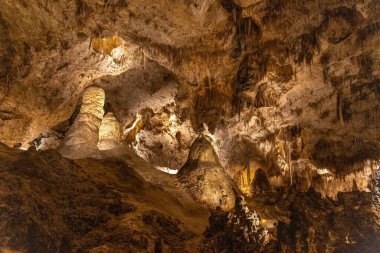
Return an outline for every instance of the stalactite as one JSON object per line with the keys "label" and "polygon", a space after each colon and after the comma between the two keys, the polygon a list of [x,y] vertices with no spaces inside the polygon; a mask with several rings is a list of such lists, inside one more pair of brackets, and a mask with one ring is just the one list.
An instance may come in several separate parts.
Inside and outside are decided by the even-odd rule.
{"label": "stalactite", "polygon": [[250,164],[248,161],[247,166],[247,184],[249,187],[251,179],[250,170]]}
{"label": "stalactite", "polygon": [[244,180],[244,176],[241,170],[239,174],[240,174],[240,176],[241,186],[244,187],[246,186],[244,185],[246,185]]}
{"label": "stalactite", "polygon": [[343,99],[341,94],[339,92],[337,95],[337,116],[341,126],[345,125],[344,124],[343,109]]}
{"label": "stalactite", "polygon": [[287,161],[289,169],[290,180],[290,184],[292,187],[293,181],[292,169],[291,160],[291,146],[289,141],[287,144]]}

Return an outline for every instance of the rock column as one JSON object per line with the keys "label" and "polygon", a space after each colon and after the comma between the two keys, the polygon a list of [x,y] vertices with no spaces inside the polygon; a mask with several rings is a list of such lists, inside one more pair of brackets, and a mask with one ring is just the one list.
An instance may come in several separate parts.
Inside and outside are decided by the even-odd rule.
{"label": "rock column", "polygon": [[100,151],[101,150],[107,150],[112,149],[118,146],[120,143],[122,139],[122,128],[120,123],[113,113],[112,114],[111,112],[106,114],[102,121],[99,131],[99,141],[97,145]]}
{"label": "rock column", "polygon": [[60,149],[62,155],[72,159],[76,159],[88,157],[95,153],[98,149],[97,146],[99,139],[99,129],[101,125],[104,112],[105,93],[103,89],[97,86],[90,86],[84,91],[81,108],[79,113],[73,124],[67,133]]}

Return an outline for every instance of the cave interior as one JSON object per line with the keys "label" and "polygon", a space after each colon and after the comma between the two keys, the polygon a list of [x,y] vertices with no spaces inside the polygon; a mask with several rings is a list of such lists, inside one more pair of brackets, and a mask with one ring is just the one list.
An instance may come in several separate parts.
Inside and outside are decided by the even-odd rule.
{"label": "cave interior", "polygon": [[0,253],[122,253],[126,252],[181,253],[380,253],[380,0],[372,0],[30,0],[0,0]]}

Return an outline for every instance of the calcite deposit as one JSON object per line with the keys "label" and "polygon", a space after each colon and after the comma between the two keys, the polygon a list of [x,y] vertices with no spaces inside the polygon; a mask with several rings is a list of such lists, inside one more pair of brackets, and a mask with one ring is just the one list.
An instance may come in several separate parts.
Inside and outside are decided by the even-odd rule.
{"label": "calcite deposit", "polygon": [[194,142],[191,147],[189,154],[188,159],[184,165],[180,170],[178,174],[180,180],[193,198],[198,201],[213,209],[219,207],[224,210],[228,210],[233,208],[235,199],[234,186],[231,179],[228,176],[224,169],[220,164],[219,160],[209,140],[204,136],[199,136]]}
{"label": "calcite deposit", "polygon": [[109,112],[103,117],[102,122],[99,128],[99,140],[97,146],[99,150],[104,150],[113,149],[118,146],[121,142],[122,138],[122,128],[120,123],[116,117],[111,113]]}
{"label": "calcite deposit", "polygon": [[260,219],[254,210],[252,213],[247,206],[243,196],[236,197],[235,206],[235,213],[222,213],[220,210],[211,214],[209,221],[210,225],[206,230],[205,235],[207,239],[205,243],[205,248],[202,248],[203,252],[214,252],[215,250],[218,252],[265,252],[269,239],[268,231],[260,225]]}
{"label": "calcite deposit", "polygon": [[71,158],[81,158],[90,156],[96,152],[99,139],[99,130],[101,126],[104,112],[104,108],[105,95],[104,90],[96,86],[90,86],[84,91],[80,110],[72,125],[68,131],[67,131],[60,150],[61,154]]}
{"label": "calcite deposit", "polygon": [[[0,252],[203,252],[253,252],[377,252],[380,247],[379,231],[380,101],[380,1],[375,0],[105,0],[0,0]],[[246,215],[240,212],[235,203],[245,196]],[[259,227],[267,230],[266,240],[250,240],[261,233]],[[259,225],[243,221],[249,213],[260,221]],[[225,218],[230,213],[230,221],[241,225],[227,225]]]}

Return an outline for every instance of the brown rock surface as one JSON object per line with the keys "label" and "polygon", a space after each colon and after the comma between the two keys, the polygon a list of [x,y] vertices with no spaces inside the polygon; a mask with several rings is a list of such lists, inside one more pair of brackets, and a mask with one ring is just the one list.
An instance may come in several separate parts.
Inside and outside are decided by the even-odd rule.
{"label": "brown rock surface", "polygon": [[[254,203],[258,214],[289,223],[284,229],[294,234],[290,242],[285,238],[284,249],[317,252],[344,251],[346,246],[353,250],[370,249],[370,242],[359,235],[375,229],[363,224],[355,231],[355,240],[348,236],[347,242],[328,221],[313,219],[316,214],[327,219],[335,217],[344,231],[352,227],[349,218],[367,216],[367,198],[374,195],[371,180],[378,168],[380,153],[380,2],[376,0],[177,0],[110,0],[104,1],[82,0],[0,0],[0,142],[16,149],[36,148],[40,153],[21,153],[17,150],[6,158],[21,166],[5,176],[5,187],[21,187],[22,202],[28,205],[14,216],[7,216],[3,245],[18,245],[26,252],[28,242],[40,244],[40,239],[28,236],[28,229],[46,243],[48,250],[59,250],[60,239],[56,235],[70,230],[61,216],[41,221],[30,217],[44,217],[44,202],[58,199],[49,192],[61,182],[77,184],[75,172],[67,178],[56,171],[52,172],[34,160],[58,148],[63,155],[72,159],[96,157],[99,163],[115,159],[132,167],[150,183],[174,195],[168,205],[178,200],[197,206],[181,186],[187,189],[195,199],[211,208],[221,205],[226,209],[233,207],[232,185],[249,197],[256,172],[261,169],[267,177],[266,190],[259,196],[266,200],[261,204],[259,198],[247,199],[248,204]],[[130,242],[140,241],[129,250],[146,250],[175,251],[189,235],[178,232],[183,241],[175,246],[168,244],[170,231],[176,234],[178,224],[167,217],[167,211],[155,213],[148,208],[143,224],[159,227],[160,222],[169,224],[169,230],[160,231],[166,240],[134,238]],[[109,242],[88,246],[94,252],[123,251],[120,245]],[[18,208],[19,197],[0,201],[0,208],[7,207],[7,215]],[[327,238],[320,236],[318,228],[333,236],[327,249],[312,248]],[[60,200],[53,204],[46,204],[47,211],[66,208],[67,203]],[[96,195],[90,197],[84,192],[83,198],[107,198],[91,186]],[[25,222],[21,227],[8,225],[18,217]],[[80,237],[74,244],[93,245]],[[88,214],[90,222],[98,226],[98,218]],[[171,173],[179,172],[179,177],[160,172],[155,167]],[[14,228],[20,239],[9,239]],[[353,203],[360,208],[351,210],[345,203]],[[35,189],[23,182],[29,180],[37,184]],[[312,198],[318,205],[302,209],[304,205],[313,204]],[[201,133],[211,140],[196,139]],[[47,182],[33,179],[46,176]],[[11,188],[4,188],[2,194],[7,195]],[[58,191],[67,192],[67,188],[59,186]],[[320,206],[328,208],[327,217]],[[342,204],[342,195],[350,199]],[[343,214],[335,212],[336,208],[344,210]],[[71,239],[63,238],[63,246]],[[357,239],[365,244],[351,243]],[[84,178],[93,176],[89,171]],[[312,187],[317,193],[309,194]],[[40,190],[38,184],[48,190]],[[49,224],[58,224],[50,229]],[[1,165],[8,166],[3,159]],[[8,168],[0,173],[8,173]]]}
{"label": "brown rock surface", "polygon": [[122,139],[122,128],[119,121],[118,120],[113,114],[114,113],[108,113],[103,117],[102,122],[99,128],[99,140],[97,146],[99,150],[103,150],[112,149],[118,146],[120,143]]}
{"label": "brown rock surface", "polygon": [[95,86],[90,86],[84,91],[80,110],[73,124],[67,132],[60,148],[59,149],[60,153],[66,157],[74,159],[90,157],[92,155],[98,150],[97,146],[99,139],[99,129],[101,126],[104,113],[104,108],[105,94],[102,88]]}
{"label": "brown rock surface", "polygon": [[[199,133],[204,127],[204,122],[221,143],[221,149],[233,153],[231,140],[236,138],[235,127],[241,125],[241,136],[261,146],[263,141],[288,126],[299,126],[310,134],[303,144],[317,163],[337,166],[338,162],[354,162],[379,156],[378,96],[379,62],[378,35],[379,3],[374,0],[344,2],[338,1],[253,1],[216,0],[167,2],[163,1],[119,1],[97,2],[85,0],[44,2],[40,0],[31,3],[4,0],[1,12],[1,92],[0,98],[1,114],[0,135],[3,142],[11,146],[19,142],[25,146],[43,132],[70,117],[74,109],[76,101],[87,84],[107,82],[103,87],[118,87],[117,94],[132,86],[144,87],[147,82],[136,77],[136,73],[155,72],[156,91],[162,89],[173,75],[179,85],[175,102],[177,107],[176,115],[191,121],[192,128]],[[125,127],[139,109],[140,98],[131,96],[128,108],[119,103],[122,99],[110,95],[113,110]],[[160,108],[174,98],[165,92]],[[224,166],[231,162],[227,157],[220,157]],[[189,148],[191,141],[184,144]],[[123,72],[123,78],[116,77]]]}
{"label": "brown rock surface", "polygon": [[231,180],[220,164],[219,160],[209,140],[204,136],[200,136],[193,143],[189,152],[188,159],[178,173],[178,177],[192,197],[197,201],[213,209],[219,207],[223,210],[228,210],[233,208],[235,199],[234,186]]}
{"label": "brown rock surface", "polygon": [[172,194],[176,191],[168,192],[147,182],[125,163],[111,159],[101,160],[88,159],[72,161],[63,157],[53,150],[39,152],[14,150],[0,145],[0,252],[125,252],[152,252],[158,240],[164,249],[171,251],[191,252],[200,246],[198,242],[207,222],[207,213],[194,203],[185,202]]}

